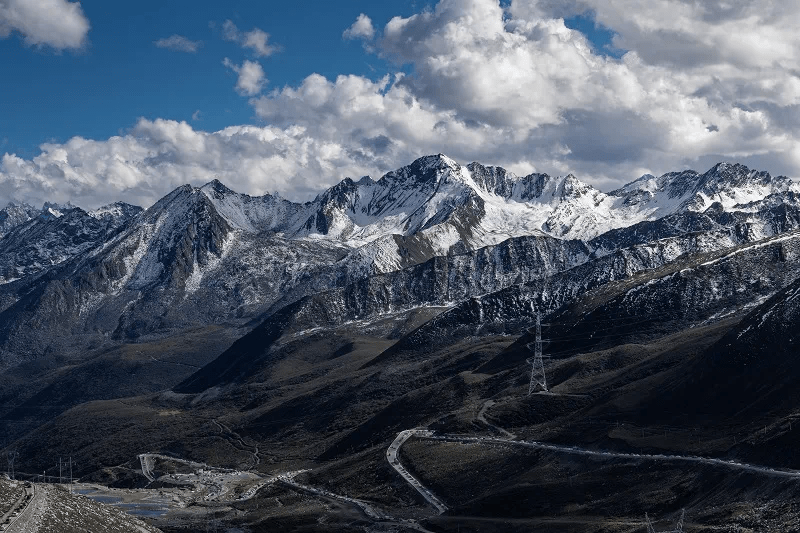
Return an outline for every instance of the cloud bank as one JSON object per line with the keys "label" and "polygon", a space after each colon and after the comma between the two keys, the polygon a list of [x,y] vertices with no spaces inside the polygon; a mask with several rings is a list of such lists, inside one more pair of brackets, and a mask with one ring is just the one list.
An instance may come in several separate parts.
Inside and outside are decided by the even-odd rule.
{"label": "cloud bank", "polygon": [[[124,197],[146,204],[183,182],[199,183],[217,176],[233,188],[253,194],[276,190],[294,199],[306,198],[345,176],[375,175],[406,164],[422,154],[442,152],[463,162],[478,161],[506,166],[516,172],[573,173],[607,190],[647,172],[656,173],[690,166],[703,170],[722,159],[735,160],[776,173],[800,177],[800,39],[791,21],[800,20],[800,3],[755,0],[747,2],[676,0],[514,0],[504,8],[498,0],[442,0],[433,8],[406,18],[396,17],[377,32],[366,14],[358,18],[343,36],[373,39],[370,50],[397,65],[397,74],[378,79],[344,74],[332,80],[313,73],[299,85],[260,95],[263,70],[241,81],[247,63],[227,65],[239,73],[238,91],[247,97],[265,127],[239,126],[212,133],[195,131],[185,123],[141,120],[128,135],[98,142],[75,138],[62,145],[43,145],[41,155],[29,161],[7,154],[0,165],[0,194],[94,203]],[[625,51],[619,59],[598,53],[582,33],[568,28],[563,19],[579,14],[589,16],[614,33],[613,45]],[[231,22],[226,31],[240,44],[247,42]]]}
{"label": "cloud bank", "polygon": [[0,160],[1,199],[17,198],[33,203],[41,203],[40,199],[47,198],[60,202],[70,199],[80,199],[77,205],[88,208],[95,207],[121,199],[135,204],[149,206],[167,192],[185,183],[202,184],[217,178],[237,190],[258,194],[276,191],[292,191],[294,197],[312,197],[323,183],[333,184],[336,180],[321,178],[339,175],[342,170],[347,174],[363,175],[369,166],[355,164],[341,146],[310,141],[303,127],[278,128],[272,127],[236,126],[212,133],[197,131],[185,122],[141,119],[127,135],[96,141],[75,137],[63,144],[43,144],[41,154],[29,161],[7,153]]}

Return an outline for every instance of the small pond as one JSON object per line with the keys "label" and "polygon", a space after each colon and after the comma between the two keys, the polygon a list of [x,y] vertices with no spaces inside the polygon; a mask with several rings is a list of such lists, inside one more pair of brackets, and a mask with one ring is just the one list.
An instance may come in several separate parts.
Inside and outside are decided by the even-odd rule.
{"label": "small pond", "polygon": [[118,504],[115,506],[123,510],[128,514],[140,517],[159,517],[167,513],[169,509],[161,505],[155,504],[131,503],[127,503],[123,504]]}

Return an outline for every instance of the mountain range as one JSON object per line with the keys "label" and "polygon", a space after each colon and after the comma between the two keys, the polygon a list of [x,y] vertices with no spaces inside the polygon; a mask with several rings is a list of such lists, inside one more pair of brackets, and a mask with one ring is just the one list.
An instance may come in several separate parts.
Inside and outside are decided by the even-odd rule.
{"label": "mountain range", "polygon": [[[84,443],[69,452],[84,458],[83,476],[132,484],[129,470],[107,470],[153,449],[242,468],[236,452],[225,459],[220,443],[205,442],[209,415],[274,454],[272,465],[333,469],[390,442],[398,430],[422,426],[465,432],[478,427],[469,413],[483,401],[498,402],[494,422],[561,442],[637,448],[637,435],[607,429],[622,417],[634,424],[690,427],[693,412],[711,429],[738,413],[748,413],[736,431],[753,433],[757,425],[791,417],[794,397],[791,392],[800,256],[800,186],[791,179],[723,162],[703,173],[688,170],[640,178],[617,190],[604,193],[572,176],[515,175],[499,167],[460,164],[441,154],[422,158],[379,179],[344,180],[303,204],[272,195],[253,197],[235,192],[216,180],[199,187],[181,186],[146,209],[119,202],[90,212],[71,205],[45,204],[41,210],[16,202],[0,211],[0,373],[0,429],[34,469],[71,439]],[[514,399],[525,388],[536,317],[547,320],[553,388],[566,396]],[[783,466],[796,466],[789,451],[794,441],[782,434],[773,443]],[[464,507],[476,513],[509,487],[500,484]],[[769,455],[737,445],[723,451],[737,458],[769,462]],[[181,413],[173,428],[160,427],[155,412]],[[652,450],[687,451],[674,441],[651,441]],[[782,368],[788,372],[778,386],[765,385]],[[719,401],[739,390],[745,395],[734,402]],[[79,435],[102,430],[95,443]],[[787,348],[768,349],[779,336]],[[713,447],[693,451],[721,454]]]}
{"label": "mountain range", "polygon": [[[462,166],[442,155],[425,157],[376,181],[365,177],[356,182],[346,179],[303,205],[269,195],[256,197],[235,193],[216,180],[200,188],[180,187],[146,210],[119,203],[89,213],[78,208],[48,204],[39,212],[23,204],[11,204],[0,213],[6,233],[0,242],[1,302],[0,365],[48,351],[55,336],[62,340],[79,335],[101,343],[107,339],[130,339],[155,332],[223,321],[243,322],[307,295],[423,264],[436,257],[457,258],[469,262],[493,249],[494,258],[517,239],[540,238],[530,242],[539,254],[563,255],[550,269],[562,270],[624,247],[665,238],[687,231],[723,231],[722,243],[752,241],[796,227],[799,186],[789,179],[750,170],[740,165],[720,164],[703,174],[690,171],[643,177],[607,195],[570,176],[557,178],[541,174],[518,177],[498,167]],[[540,264],[506,269],[506,274],[462,292],[458,297],[474,296],[541,273]],[[55,329],[48,335],[25,336],[25,324],[32,320]],[[475,276],[475,268],[459,269]]]}

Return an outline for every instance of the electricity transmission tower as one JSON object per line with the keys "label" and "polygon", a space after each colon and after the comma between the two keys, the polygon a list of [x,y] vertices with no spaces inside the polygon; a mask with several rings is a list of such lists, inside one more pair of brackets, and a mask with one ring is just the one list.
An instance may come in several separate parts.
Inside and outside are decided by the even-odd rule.
{"label": "electricity transmission tower", "polygon": [[[665,533],[682,533],[684,532],[683,528],[685,516],[685,509],[683,509],[680,517],[676,525],[675,529],[668,531],[663,532]],[[646,512],[645,516],[647,527],[647,533],[657,533],[652,524]]]}
{"label": "electricity transmission tower", "polygon": [[534,344],[534,356],[532,360],[528,358],[527,362],[532,365],[529,386],[528,395],[531,395],[539,386],[544,392],[548,391],[543,362],[541,328],[541,317],[537,313],[536,322],[536,338],[534,343],[528,343],[526,348],[531,349],[531,344]]}
{"label": "electricity transmission tower", "polygon": [[15,461],[18,456],[18,451],[14,450],[7,453],[8,473],[9,477],[13,480],[15,478],[15,474],[14,465]]}
{"label": "electricity transmission tower", "polygon": [[645,513],[645,517],[647,525],[647,533],[655,533],[655,530],[651,522],[647,513]]}
{"label": "electricity transmission tower", "polygon": [[645,517],[647,526],[647,533],[655,533],[655,531],[647,513],[645,513]]}

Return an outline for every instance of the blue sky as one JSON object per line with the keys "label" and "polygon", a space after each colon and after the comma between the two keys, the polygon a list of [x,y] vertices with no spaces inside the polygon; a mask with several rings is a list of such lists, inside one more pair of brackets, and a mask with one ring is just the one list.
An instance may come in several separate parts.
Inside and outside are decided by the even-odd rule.
{"label": "blue sky", "polygon": [[[126,132],[139,117],[184,120],[210,131],[234,124],[261,123],[246,100],[231,90],[236,75],[221,64],[226,56],[236,63],[253,57],[235,43],[223,39],[221,27],[225,20],[232,20],[243,32],[257,27],[270,34],[270,42],[281,50],[261,61],[271,88],[297,84],[314,71],[332,79],[341,72],[378,78],[390,69],[380,57],[365,54],[360,43],[342,39],[342,33],[361,12],[369,11],[376,24],[384,24],[395,15],[408,16],[427,5],[416,0],[349,0],[334,2],[324,0],[280,1],[142,0],[138,2],[110,2],[106,0],[81,0],[81,6],[91,25],[88,44],[83,49],[55,52],[50,48],[26,47],[19,35],[0,41],[0,70],[15,74],[4,79],[0,92],[0,149],[31,158],[43,142],[63,142],[74,135],[99,139]],[[155,47],[152,42],[178,34],[203,43],[196,54]],[[199,120],[191,120],[194,113],[200,110]]]}
{"label": "blue sky", "polygon": [[[800,41],[793,21],[800,19],[800,4],[795,2],[706,0],[471,0],[213,1],[0,0],[0,67],[5,76],[0,87],[0,205],[12,199],[33,202],[70,200],[88,208],[119,199],[147,206],[177,186],[220,179],[234,189],[251,195],[277,191],[292,199],[308,199],[347,176],[380,175],[428,154],[442,152],[459,161],[501,165],[516,173],[573,174],[605,191],[644,175],[691,168],[702,171],[725,159],[777,174],[800,175]],[[171,38],[172,48],[155,44]]]}

